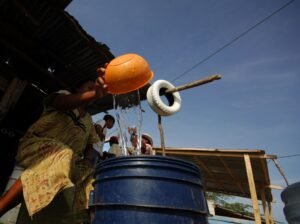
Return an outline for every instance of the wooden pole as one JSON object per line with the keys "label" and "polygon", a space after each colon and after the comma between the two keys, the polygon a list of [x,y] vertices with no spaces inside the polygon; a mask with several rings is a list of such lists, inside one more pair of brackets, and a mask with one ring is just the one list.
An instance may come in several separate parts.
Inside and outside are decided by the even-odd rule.
{"label": "wooden pole", "polygon": [[274,220],[272,208],[271,202],[268,202],[269,215],[270,217],[271,224],[274,224],[275,223]]}
{"label": "wooden pole", "polygon": [[261,196],[263,208],[265,217],[265,222],[266,224],[270,224],[269,212],[266,204],[265,193],[265,188],[261,188]]}
{"label": "wooden pole", "polygon": [[202,79],[185,84],[171,89],[166,90],[165,93],[166,94],[173,93],[179,91],[185,90],[191,88],[208,83],[212,82],[213,81],[221,79],[221,75],[212,75],[207,77],[206,77]]}
{"label": "wooden pole", "polygon": [[161,145],[162,151],[162,155],[165,156],[165,146],[164,137],[164,133],[161,121],[161,117],[158,113],[158,126],[160,133]]}
{"label": "wooden pole", "polygon": [[272,159],[272,160],[277,168],[284,179],[286,183],[287,187],[289,184],[287,178],[284,172],[283,171],[283,170],[279,164],[277,160],[278,159]]}
{"label": "wooden pole", "polygon": [[248,154],[245,154],[244,157],[246,168],[246,169],[248,180],[250,192],[251,197],[253,206],[253,211],[255,219],[255,223],[257,224],[261,224],[261,220],[260,213],[258,205],[258,201],[257,196],[254,179],[251,163],[250,158]]}

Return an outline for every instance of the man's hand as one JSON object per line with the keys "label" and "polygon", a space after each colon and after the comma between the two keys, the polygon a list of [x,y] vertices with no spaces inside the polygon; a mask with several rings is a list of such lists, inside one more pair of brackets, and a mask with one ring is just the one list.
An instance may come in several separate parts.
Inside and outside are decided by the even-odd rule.
{"label": "man's hand", "polygon": [[105,68],[107,64],[106,63],[105,67],[101,67],[96,69],[98,76],[97,80],[96,78],[95,87],[97,97],[102,97],[107,94],[107,85],[105,83]]}

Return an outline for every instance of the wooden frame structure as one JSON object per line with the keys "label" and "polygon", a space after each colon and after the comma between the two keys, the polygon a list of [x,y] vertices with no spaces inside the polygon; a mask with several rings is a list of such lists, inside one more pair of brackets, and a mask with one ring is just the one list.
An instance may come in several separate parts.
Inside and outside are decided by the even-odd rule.
{"label": "wooden frame structure", "polygon": [[[265,224],[274,224],[271,203],[273,199],[271,189],[283,189],[279,186],[271,185],[268,171],[267,160],[270,159],[274,160],[278,157],[274,155],[267,155],[264,150],[237,150],[193,148],[174,148],[166,147],[164,151],[166,156],[174,157],[190,161],[198,165],[201,169],[204,181],[204,186],[206,191],[216,192],[236,196],[248,198],[252,200],[253,211],[256,224],[262,223],[260,208],[258,202],[260,199],[262,202],[262,210],[264,214]],[[163,155],[163,148],[155,147],[156,153],[158,155]]]}

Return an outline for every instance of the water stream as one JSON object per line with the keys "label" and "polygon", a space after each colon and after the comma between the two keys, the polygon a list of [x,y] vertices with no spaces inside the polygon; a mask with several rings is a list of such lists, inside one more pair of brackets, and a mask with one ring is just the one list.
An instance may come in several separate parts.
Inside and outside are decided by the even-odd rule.
{"label": "water stream", "polygon": [[[129,155],[129,148],[135,148],[134,152],[135,155],[141,155],[141,136],[142,116],[142,112],[140,98],[140,94],[138,90],[134,92],[126,95],[114,95],[113,97],[114,107],[116,115],[116,119],[119,129],[119,137],[121,145],[122,155]],[[130,140],[134,133],[137,141],[135,147],[132,144]]]}

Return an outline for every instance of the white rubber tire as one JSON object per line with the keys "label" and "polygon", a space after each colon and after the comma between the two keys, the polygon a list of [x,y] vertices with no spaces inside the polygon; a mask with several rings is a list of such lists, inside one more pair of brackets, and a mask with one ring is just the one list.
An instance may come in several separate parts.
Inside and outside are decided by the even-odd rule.
{"label": "white rubber tire", "polygon": [[160,90],[163,89],[170,89],[175,87],[169,82],[165,80],[157,80],[150,86],[147,92],[147,100],[149,105],[152,109],[155,112],[162,116],[169,116],[179,111],[181,107],[181,98],[179,92],[175,92],[171,94],[172,100],[173,101],[172,105],[167,105],[162,101],[161,97],[166,97],[164,96],[160,96]]}

